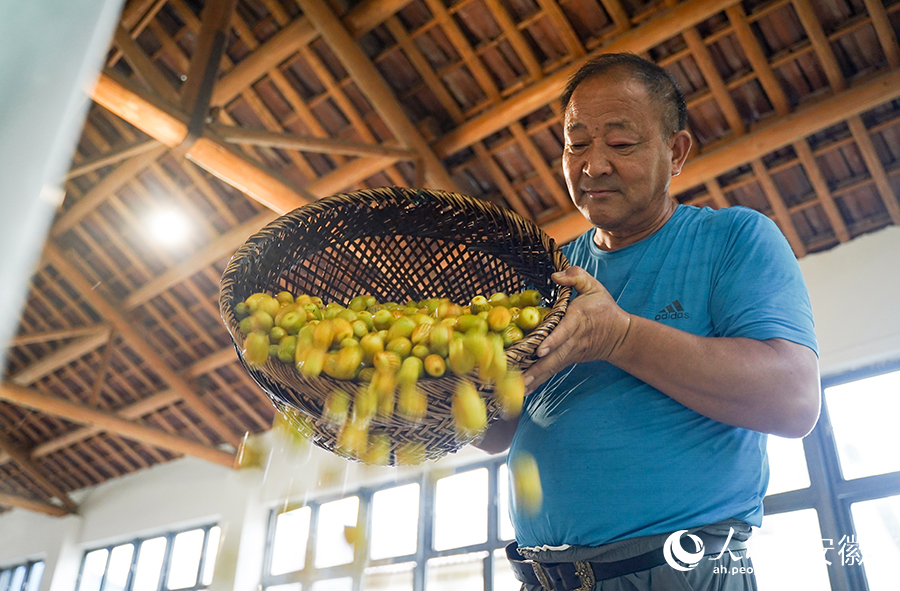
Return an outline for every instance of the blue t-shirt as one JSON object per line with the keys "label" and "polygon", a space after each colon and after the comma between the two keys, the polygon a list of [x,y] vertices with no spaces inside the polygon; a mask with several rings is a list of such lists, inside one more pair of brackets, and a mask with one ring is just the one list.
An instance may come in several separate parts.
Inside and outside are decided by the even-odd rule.
{"label": "blue t-shirt", "polygon": [[[762,518],[762,502],[768,482],[766,435],[709,419],[605,361],[570,365],[527,398],[510,450],[510,457],[524,449],[537,460],[544,496],[542,510],[536,517],[510,508],[517,541],[521,547],[572,545],[595,546],[623,539],[670,532],[736,518],[758,526]],[[601,282],[623,310],[696,335],[715,337],[743,337],[761,340],[780,338],[817,349],[809,297],[797,261],[778,227],[764,215],[741,206],[718,210],[679,205],[670,220],[651,237],[610,253],[596,247],[591,230],[563,249],[571,264],[582,267]]]}

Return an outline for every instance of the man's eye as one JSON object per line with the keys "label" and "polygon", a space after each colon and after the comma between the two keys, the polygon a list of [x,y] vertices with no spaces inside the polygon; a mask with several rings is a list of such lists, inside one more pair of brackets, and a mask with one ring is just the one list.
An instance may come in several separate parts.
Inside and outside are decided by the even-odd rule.
{"label": "man's eye", "polygon": [[634,146],[634,144],[628,143],[615,143],[610,146],[616,149],[625,149],[630,148]]}
{"label": "man's eye", "polygon": [[578,151],[586,149],[588,146],[588,144],[582,143],[571,143],[570,145],[569,143],[569,148],[574,151]]}

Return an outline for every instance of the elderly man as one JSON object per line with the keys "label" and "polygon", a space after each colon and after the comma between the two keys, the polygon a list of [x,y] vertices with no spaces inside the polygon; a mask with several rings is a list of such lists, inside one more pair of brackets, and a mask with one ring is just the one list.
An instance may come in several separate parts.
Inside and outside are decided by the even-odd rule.
{"label": "elderly man", "polygon": [[753,210],[735,207],[717,211],[678,205],[668,193],[670,179],[681,172],[691,146],[683,94],[666,70],[631,54],[607,54],[587,63],[572,77],[561,99],[565,110],[563,168],[571,199],[594,228],[564,248],[573,267],[553,278],[577,292],[560,324],[538,350],[539,360],[525,373],[529,393],[520,419],[495,423],[477,445],[488,452],[531,453],[539,466],[544,499],[538,515],[514,505],[511,511],[518,547],[507,550],[524,589],[641,590],[756,589],[744,542],[762,519],[762,502],[767,485],[766,434],[802,438],[816,425],[820,399],[815,335],[807,291],[794,255],[773,221]]}

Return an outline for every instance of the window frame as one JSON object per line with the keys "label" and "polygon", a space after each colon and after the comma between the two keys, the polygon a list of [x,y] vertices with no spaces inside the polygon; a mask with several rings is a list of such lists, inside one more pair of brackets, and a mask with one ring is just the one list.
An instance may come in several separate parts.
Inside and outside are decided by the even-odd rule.
{"label": "window frame", "polygon": [[171,564],[175,537],[181,533],[199,530],[203,530],[203,539],[196,583],[190,587],[179,588],[173,591],[200,591],[205,589],[209,586],[203,584],[203,576],[209,554],[210,531],[218,526],[217,522],[204,525],[169,531],[164,533],[142,536],[109,544],[86,549],[82,556],[74,589],[80,591],[88,554],[100,550],[107,550],[106,563],[98,591],[104,591],[107,580],[110,559],[114,548],[130,544],[134,547],[125,584],[124,591],[132,591],[142,543],[148,540],[156,539],[161,537],[166,539],[166,546],[157,586],[155,591],[168,591],[166,584]]}
{"label": "window frame", "polygon": [[[434,550],[434,511],[437,479],[431,471],[406,478],[364,487],[341,494],[328,494],[303,504],[311,508],[310,527],[303,570],[270,576],[272,562],[276,520],[284,508],[273,508],[269,514],[261,583],[263,591],[274,585],[301,583],[303,591],[308,591],[313,583],[328,579],[352,577],[352,591],[360,591],[366,568],[413,563],[413,591],[424,591],[427,578],[427,564],[430,559],[481,552],[488,552],[483,561],[484,591],[493,591],[494,568],[493,557],[495,551],[506,547],[511,541],[500,539],[499,488],[499,468],[507,462],[505,454],[440,471],[441,478],[484,468],[488,469],[487,512],[487,533],[486,542],[442,550]],[[353,563],[324,568],[315,568],[315,548],[319,509],[324,504],[353,496],[359,497],[358,522],[361,514],[366,533],[372,530],[372,501],[374,493],[414,483],[419,485],[419,500],[416,551],[411,554],[374,560],[367,558],[368,546],[361,549],[355,545]]]}
{"label": "window frame", "polygon": [[[44,565],[41,571],[41,578],[46,570],[46,562],[42,559],[36,559],[5,566],[0,566],[0,580],[4,572],[10,572],[10,578],[3,587],[0,587],[0,591],[27,591],[31,583],[31,579],[34,573],[34,567],[38,564]],[[12,589],[11,585],[15,571],[22,567],[25,567],[25,574],[19,589]],[[39,579],[38,584],[41,584]]]}

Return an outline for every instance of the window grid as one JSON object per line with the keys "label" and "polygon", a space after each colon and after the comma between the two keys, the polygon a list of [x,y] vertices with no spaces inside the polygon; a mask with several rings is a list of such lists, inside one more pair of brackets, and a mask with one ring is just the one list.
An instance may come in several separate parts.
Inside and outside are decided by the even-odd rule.
{"label": "window grid", "polygon": [[[359,489],[354,492],[320,498],[306,504],[311,510],[309,539],[306,546],[305,567],[298,571],[271,576],[276,519],[282,510],[275,509],[270,513],[262,580],[263,589],[276,585],[301,583],[303,591],[307,591],[314,582],[345,577],[353,577],[352,591],[361,591],[365,569],[416,562],[413,571],[413,591],[425,591],[428,560],[481,552],[487,554],[483,560],[484,591],[493,591],[493,552],[504,548],[510,542],[499,538],[498,472],[506,457],[498,456],[485,461],[458,467],[440,475],[445,477],[486,468],[488,473],[487,484],[487,538],[485,542],[441,550],[434,550],[434,523],[436,479],[427,474],[414,478]],[[371,508],[373,495],[382,490],[391,489],[414,483],[419,485],[418,525],[416,551],[410,554],[378,559],[368,559],[368,545],[354,544],[354,559],[352,563],[324,568],[315,568],[315,550],[319,511],[324,504],[352,496],[359,497],[358,522],[364,524],[365,532],[371,532],[372,520]]]}
{"label": "window grid", "polygon": [[[413,591],[426,591],[427,569],[429,559],[486,551],[484,562],[484,591],[493,591],[494,570],[492,557],[494,551],[505,547],[507,542],[500,539],[498,471],[505,462],[505,456],[495,456],[489,460],[455,468],[453,474],[484,468],[488,468],[488,535],[485,543],[439,551],[433,549],[436,480],[424,475],[418,478],[361,489],[353,493],[321,499],[308,504],[312,510],[305,569],[277,576],[269,576],[277,510],[271,512],[262,585],[264,590],[267,586],[299,582],[305,591],[316,581],[342,577],[353,577],[352,591],[360,591],[365,567],[415,562],[413,573]],[[851,512],[852,503],[900,495],[900,471],[848,480],[842,477],[836,443],[824,396],[826,388],[900,370],[900,361],[822,378],[822,409],[818,423],[810,435],[802,440],[810,484],[806,488],[768,495],[764,500],[765,516],[811,509],[816,511],[823,539],[833,539],[836,543],[843,536],[857,536]],[[414,554],[370,561],[356,548],[354,563],[325,569],[315,569],[313,563],[318,509],[322,504],[355,494],[360,500],[360,511],[368,533],[371,526],[370,504],[374,493],[414,482],[420,484],[420,493],[417,550]],[[832,560],[827,569],[832,591],[869,591],[864,563],[850,566],[842,565],[840,560]]]}
{"label": "window grid", "polygon": [[0,591],[36,591],[39,587],[44,568],[44,560],[36,560],[4,567],[0,567]]}
{"label": "window grid", "polygon": [[167,584],[170,572],[175,537],[182,533],[200,530],[204,531],[200,557],[197,569],[197,577],[194,586],[180,587],[173,591],[199,591],[207,587],[203,580],[207,560],[210,554],[216,555],[216,549],[209,547],[210,543],[211,530],[218,529],[218,525],[210,524],[205,526],[189,528],[130,540],[90,549],[85,552],[82,559],[76,586],[76,591],[83,591],[82,586],[85,575],[85,568],[88,556],[93,552],[105,550],[107,551],[102,577],[97,591],[106,591],[111,557],[115,548],[132,544],[133,550],[123,591],[133,591],[135,583],[135,576],[141,553],[143,543],[149,540],[164,538],[166,542],[164,555],[155,591],[169,591]]}

